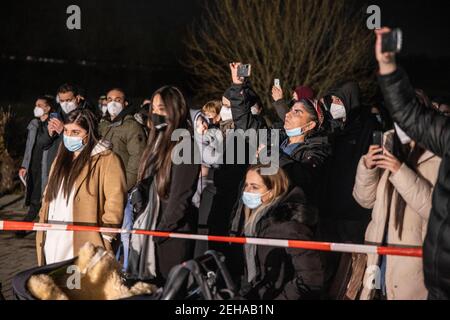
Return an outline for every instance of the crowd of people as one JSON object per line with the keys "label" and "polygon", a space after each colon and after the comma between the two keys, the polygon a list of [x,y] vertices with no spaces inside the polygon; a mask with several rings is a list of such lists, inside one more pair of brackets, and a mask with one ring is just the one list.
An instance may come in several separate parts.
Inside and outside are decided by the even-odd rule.
{"label": "crowd of people", "polygon": [[[359,299],[450,299],[450,236],[448,158],[447,144],[450,139],[448,127],[449,102],[441,98],[428,98],[423,91],[413,89],[404,71],[396,65],[394,53],[381,53],[381,36],[390,30],[377,30],[376,50],[379,69],[380,100],[370,106],[362,104],[358,82],[348,81],[338,84],[319,98],[309,86],[297,86],[288,96],[277,84],[267,93],[255,93],[250,79],[237,76],[240,63],[230,63],[231,85],[220,98],[206,103],[200,111],[189,108],[181,91],[173,86],[161,87],[137,109],[131,105],[124,90],[114,87],[98,100],[98,105],[92,109],[75,85],[64,84],[57,90],[56,99],[48,95],[36,98],[34,118],[29,124],[26,148],[19,175],[27,181],[26,202],[30,209],[24,220],[44,222],[230,236],[320,241],[402,247],[420,247],[424,243],[424,259],[398,256],[362,255],[364,264],[354,263],[356,255],[251,245],[237,245],[181,239],[85,232],[49,231],[37,233],[37,251],[39,266],[72,259],[86,242],[114,251],[127,277],[151,282],[163,287],[173,267],[210,249],[222,252],[241,296],[250,299],[336,299],[345,297],[349,279],[356,280]],[[268,130],[268,141],[257,140],[256,154],[245,153],[243,162],[235,143],[237,130]],[[178,129],[185,129],[192,143],[185,163],[175,163],[172,158],[182,141],[172,137]],[[267,173],[268,165],[257,160],[264,154],[279,154],[277,171]],[[267,119],[260,94],[270,94],[277,119]],[[216,155],[221,146],[234,161],[221,161]],[[280,136],[276,146],[270,141],[272,135]]]}

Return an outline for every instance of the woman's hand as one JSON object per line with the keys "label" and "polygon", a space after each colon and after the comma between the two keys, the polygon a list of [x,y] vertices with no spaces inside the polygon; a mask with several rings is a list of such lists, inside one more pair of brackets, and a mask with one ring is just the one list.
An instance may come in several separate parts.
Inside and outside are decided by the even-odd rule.
{"label": "woman's hand", "polygon": [[392,174],[396,174],[399,170],[402,165],[402,164],[396,157],[386,150],[385,149],[385,153],[382,155],[375,156],[376,160],[376,166],[379,168],[389,170]]}
{"label": "woman's hand", "polygon": [[23,178],[25,178],[25,177],[27,173],[27,169],[23,168],[20,168],[19,171],[19,176]]}
{"label": "woman's hand", "polygon": [[276,102],[283,99],[283,92],[281,88],[276,86],[273,86],[272,89],[272,97],[275,102]]}
{"label": "woman's hand", "polygon": [[376,58],[379,64],[379,71],[381,75],[385,75],[393,73],[397,68],[395,56],[395,53],[391,52],[387,52],[383,53],[382,50],[382,35],[391,32],[391,29],[385,27],[381,29],[375,30],[376,36],[376,43],[375,48]]}
{"label": "woman's hand", "polygon": [[377,161],[376,163],[377,157],[376,159],[377,155],[378,155],[383,152],[383,148],[377,145],[373,145],[369,147],[369,151],[365,156],[363,159],[364,159],[364,163],[367,169],[371,170],[375,168],[377,165]]}

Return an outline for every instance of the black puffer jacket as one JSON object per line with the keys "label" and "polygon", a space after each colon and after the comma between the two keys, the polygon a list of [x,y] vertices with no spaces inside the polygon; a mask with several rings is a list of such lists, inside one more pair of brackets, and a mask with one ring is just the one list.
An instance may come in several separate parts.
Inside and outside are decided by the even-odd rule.
{"label": "black puffer jacket", "polygon": [[308,202],[317,206],[321,198],[320,191],[324,188],[323,183],[327,173],[327,164],[332,151],[327,137],[319,133],[306,138],[304,143],[297,146],[290,155],[286,154],[280,147],[280,165],[286,172],[292,184],[299,187],[305,192]]}
{"label": "black puffer jacket", "polygon": [[[256,279],[249,284],[246,280],[246,274],[241,285],[241,294],[248,299],[279,300],[291,300],[318,299],[323,285],[323,268],[320,256],[317,251],[298,249],[291,249],[263,246],[258,246],[256,252],[256,266],[258,271]],[[317,223],[318,215],[314,208],[305,205],[304,193],[298,188],[294,188],[282,199],[275,204],[259,221],[256,227],[256,236],[260,238],[291,239],[310,241],[314,239],[315,228]],[[233,221],[231,232],[232,236],[243,235],[244,218],[243,203],[239,202]]]}
{"label": "black puffer jacket", "polygon": [[234,84],[224,92],[224,96],[230,101],[233,120],[236,130],[240,129],[244,130],[252,129],[257,130],[262,129],[266,129],[267,125],[263,117],[258,115],[253,115],[251,112],[251,107],[258,103],[261,104],[261,101],[251,86],[250,82],[246,81],[243,85]]}
{"label": "black puffer jacket", "polygon": [[424,245],[424,270],[425,282],[431,299],[450,299],[450,195],[450,118],[439,114],[435,111],[424,107],[418,100],[406,74],[401,68],[389,75],[379,77],[379,81],[387,107],[393,118],[408,135],[424,147],[443,159],[433,196],[433,207],[429,218],[427,234]]}

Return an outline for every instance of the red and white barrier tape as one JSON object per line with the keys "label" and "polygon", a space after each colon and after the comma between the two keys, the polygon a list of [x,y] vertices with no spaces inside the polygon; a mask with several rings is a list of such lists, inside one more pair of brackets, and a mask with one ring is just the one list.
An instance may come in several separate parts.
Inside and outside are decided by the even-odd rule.
{"label": "red and white barrier tape", "polygon": [[199,235],[157,231],[135,230],[127,230],[116,228],[111,228],[88,226],[84,226],[57,224],[49,224],[28,222],[6,221],[0,221],[0,231],[46,231],[50,230],[110,233],[127,233],[158,237],[164,237],[205,241],[244,244],[253,244],[257,245],[290,248],[296,248],[332,252],[358,253],[418,257],[422,257],[422,248],[409,248],[383,247],[371,245],[363,245],[321,242],[309,241],[272,239],[258,238],[236,237],[205,235]]}

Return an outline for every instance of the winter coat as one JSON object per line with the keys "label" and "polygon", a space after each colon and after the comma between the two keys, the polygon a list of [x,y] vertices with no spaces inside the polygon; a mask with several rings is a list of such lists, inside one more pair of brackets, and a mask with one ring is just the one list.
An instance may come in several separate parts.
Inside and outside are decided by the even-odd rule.
{"label": "winter coat", "polygon": [[[358,163],[361,157],[366,154],[372,142],[373,131],[377,129],[377,124],[370,115],[370,110],[363,108],[360,103],[360,91],[357,83],[353,82],[348,82],[337,88],[332,90],[326,95],[325,100],[332,95],[339,97],[346,107],[347,118],[345,123],[328,119],[332,127],[329,136],[332,147],[332,155],[329,162],[328,175],[324,192],[323,204],[320,210],[322,217],[330,220],[363,221],[368,222],[370,215],[370,211],[361,207],[354,199],[352,194]],[[361,238],[361,242],[364,230],[360,230]],[[345,241],[349,241],[352,239],[340,239]]]}
{"label": "winter coat", "polygon": [[233,120],[236,130],[240,129],[244,130],[252,129],[257,130],[262,129],[266,129],[267,125],[263,117],[258,115],[253,115],[251,112],[251,107],[257,103],[259,99],[248,81],[241,85],[235,84],[225,91],[224,96],[230,101]]}
{"label": "winter coat", "polygon": [[[172,164],[170,180],[170,185],[167,198],[161,198],[157,196],[156,187],[149,188],[150,192],[148,199],[153,199],[152,201],[143,213],[136,217],[134,227],[138,229],[148,229],[153,222],[151,215],[157,214],[156,218],[155,229],[159,231],[168,232],[193,233],[197,233],[198,215],[198,211],[193,205],[192,200],[197,188],[200,170],[200,164],[195,164],[192,160],[191,164]],[[132,235],[131,242],[133,250],[130,254],[130,260],[129,265],[132,275],[144,278],[151,278],[150,266],[144,262],[151,258],[152,250],[149,242],[153,241],[155,245],[156,271],[157,281],[165,282],[172,267],[193,258],[194,242],[189,240],[169,238],[145,237],[137,235]]]}
{"label": "winter coat", "polygon": [[99,126],[99,131],[103,138],[104,139],[110,141],[112,144],[112,149],[120,158],[123,162],[126,170],[127,185],[128,191],[136,184],[138,169],[140,163],[140,159],[146,146],[146,135],[142,126],[138,123],[134,117],[132,107],[126,107],[112,122],[105,119],[102,119]]}
{"label": "winter coat", "polygon": [[[87,163],[79,176],[75,181],[76,190],[74,195],[73,210],[73,224],[83,225],[120,228],[122,221],[126,200],[126,183],[125,172],[120,158],[110,150],[110,144],[106,142],[100,142],[93,150],[91,154],[93,163],[91,170],[89,170]],[[101,246],[107,249],[111,250],[111,244],[100,233],[94,232],[74,232],[74,256],[78,255],[78,251],[86,242],[90,242],[97,246]],[[36,238],[38,265],[45,265],[44,247],[45,245],[45,232],[38,231]],[[41,209],[39,213],[39,223],[48,223],[49,202],[45,201],[45,191]],[[87,183],[87,177],[90,171],[91,176],[88,187]],[[104,234],[105,236],[116,237],[116,234]]]}
{"label": "winter coat", "polygon": [[[38,134],[38,130],[43,129],[45,133],[40,137],[44,140],[40,143],[43,147],[42,159],[40,169],[41,167],[41,194],[45,189],[48,179],[50,168],[56,156],[59,146],[58,144],[54,143],[55,138],[53,138],[48,135],[47,127],[48,121],[42,122],[38,119],[32,119],[27,128],[28,132],[25,150],[21,167],[26,169],[28,174],[32,165],[31,161]],[[27,184],[25,205],[29,205],[33,187],[30,181],[30,173],[27,176]]]}
{"label": "winter coat", "polygon": [[[353,195],[358,203],[365,208],[372,209],[372,219],[367,229],[365,239],[369,244],[383,245],[383,238],[387,231],[387,246],[421,247],[425,237],[431,208],[431,197],[436,180],[441,159],[427,150],[420,158],[415,172],[404,163],[397,173],[393,175],[387,170],[374,169],[370,170],[366,168],[363,157],[359,163]],[[387,256],[385,281],[388,300],[407,300],[426,299],[428,293],[424,285],[422,259],[413,257]],[[372,298],[374,291],[366,284],[376,277],[373,273],[377,269],[372,267],[379,265],[380,256],[369,253],[363,289],[360,298],[364,300]],[[406,203],[404,215],[402,238],[399,237],[399,233],[395,226],[395,211],[398,195],[402,196]],[[395,132],[390,130],[385,136],[386,141],[391,138]],[[393,189],[397,190],[393,195],[388,193]],[[389,205],[389,198],[393,199]],[[388,188],[391,183],[393,188]]]}
{"label": "winter coat", "polygon": [[[256,257],[257,277],[249,284],[245,275],[241,288],[241,294],[250,299],[277,300],[288,300],[315,299],[319,298],[323,282],[323,268],[318,251],[288,248],[281,248],[265,246],[257,246]],[[262,238],[291,239],[308,241],[313,240],[318,217],[317,212],[306,205],[303,192],[298,188],[294,188],[279,200],[274,203],[257,223],[255,237]],[[243,232],[245,219],[243,202],[239,201],[232,221],[231,236],[243,236]]]}
{"label": "winter coat", "polygon": [[423,249],[424,255],[423,261],[425,282],[431,299],[450,299],[450,166],[450,118],[439,114],[435,111],[427,108],[419,102],[406,74],[400,67],[394,73],[379,77],[379,81],[385,101],[386,106],[393,118],[408,135],[424,147],[443,159],[439,170],[438,179],[433,195],[432,206],[428,227]]}
{"label": "winter coat", "polygon": [[306,138],[304,143],[302,143],[295,147],[291,154],[284,153],[282,146],[280,149],[280,165],[286,172],[291,182],[291,184],[299,187],[305,192],[308,202],[317,206],[321,199],[320,192],[323,188],[323,182],[326,176],[326,168],[327,162],[331,154],[331,147],[326,136],[320,134],[316,134]]}

